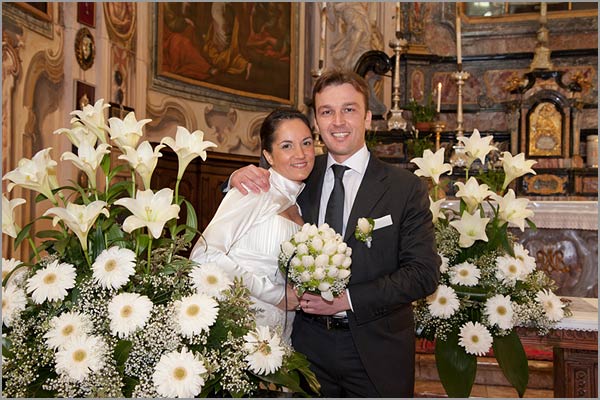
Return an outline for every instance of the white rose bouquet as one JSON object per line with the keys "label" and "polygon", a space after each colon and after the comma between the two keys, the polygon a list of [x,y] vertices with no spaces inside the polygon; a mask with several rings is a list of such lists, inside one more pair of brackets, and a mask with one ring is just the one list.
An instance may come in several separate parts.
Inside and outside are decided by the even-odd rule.
{"label": "white rose bouquet", "polygon": [[306,291],[319,294],[326,300],[330,301],[343,292],[347,285],[351,274],[350,270],[352,249],[343,242],[342,237],[326,224],[319,226],[307,223],[289,240],[281,243],[281,252],[279,258],[279,264],[281,269],[301,295]]}

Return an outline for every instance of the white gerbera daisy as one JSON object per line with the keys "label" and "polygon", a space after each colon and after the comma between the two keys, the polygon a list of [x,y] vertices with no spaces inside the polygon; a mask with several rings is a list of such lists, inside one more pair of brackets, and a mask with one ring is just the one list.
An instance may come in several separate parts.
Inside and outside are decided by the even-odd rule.
{"label": "white gerbera daisy", "polygon": [[[24,281],[28,271],[28,267],[18,267],[24,263],[19,260],[13,258],[9,259],[2,258],[2,282],[4,282],[5,278],[12,272],[8,281],[7,280],[7,284],[18,284]],[[16,267],[18,270],[14,271]]]}
{"label": "white gerbera daisy", "polygon": [[5,326],[9,327],[15,318],[21,311],[25,309],[27,301],[24,290],[14,285],[9,285],[2,288],[2,321]]}
{"label": "white gerbera daisy", "polygon": [[199,293],[203,293],[215,297],[219,299],[223,297],[222,292],[230,288],[233,283],[229,276],[225,273],[223,269],[219,268],[216,263],[207,263],[194,267],[189,274],[193,286]]}
{"label": "white gerbera daisy", "polygon": [[449,265],[449,259],[450,258],[446,257],[440,253],[437,254],[441,257],[440,273],[445,273],[448,271]]}
{"label": "white gerbera daisy", "polygon": [[61,300],[66,297],[68,289],[73,288],[75,284],[76,270],[72,264],[64,263],[60,263],[56,260],[44,268],[37,271],[34,276],[27,280],[27,293],[31,293],[32,298],[35,303],[40,304],[47,300],[50,301]]}
{"label": "white gerbera daisy", "polygon": [[205,294],[200,293],[188,296],[176,301],[175,304],[176,319],[181,331],[182,335],[186,337],[191,337],[204,331],[208,331],[210,326],[212,326],[216,320],[219,311],[218,304],[213,298]]}
{"label": "white gerbera daisy", "polygon": [[150,315],[153,305],[152,301],[146,296],[135,293],[121,293],[113,298],[108,305],[108,310],[110,322],[110,328],[112,333],[120,338],[126,337],[137,329],[144,326]]}
{"label": "white gerbera daisy", "polygon": [[106,249],[99,254],[92,266],[94,281],[98,283],[105,289],[118,289],[127,283],[130,276],[135,273],[136,259],[135,253],[128,249],[115,246]]}
{"label": "white gerbera daisy", "polygon": [[153,377],[154,386],[158,394],[164,397],[192,398],[200,393],[205,382],[204,375],[207,371],[205,366],[202,360],[184,347],[180,352],[175,351],[162,355],[154,370]]}
{"label": "white gerbera daisy", "polygon": [[559,321],[564,317],[564,312],[563,307],[566,305],[562,303],[559,297],[555,295],[552,291],[548,290],[539,290],[536,295],[536,299],[542,306],[549,320],[554,322]]}
{"label": "white gerbera daisy", "polygon": [[492,344],[493,339],[489,331],[485,326],[478,322],[472,323],[474,322],[469,321],[460,328],[459,339],[459,345],[465,348],[466,353],[482,356],[488,352]]}
{"label": "white gerbera daisy", "polygon": [[515,258],[519,259],[524,267],[523,277],[536,270],[536,262],[535,258],[529,255],[529,250],[525,249],[523,245],[519,243],[515,244],[513,249],[515,254]]}
{"label": "white gerbera daisy", "polygon": [[472,263],[464,262],[454,266],[449,269],[450,282],[456,285],[471,286],[475,286],[479,281],[480,275],[481,273],[478,267]]}
{"label": "white gerbera daisy", "polygon": [[454,289],[445,285],[439,285],[435,293],[427,297],[428,307],[431,314],[435,317],[446,319],[452,316],[458,309],[460,304]]}
{"label": "white gerbera daisy", "polygon": [[496,278],[505,283],[514,283],[522,278],[524,269],[523,263],[519,259],[505,255],[497,258],[496,263],[497,263]]}
{"label": "white gerbera daisy", "polygon": [[513,309],[510,297],[499,294],[497,294],[486,301],[484,312],[488,317],[489,320],[492,325],[496,325],[501,329],[510,330],[513,326]]}
{"label": "white gerbera daisy", "polygon": [[244,348],[248,353],[245,358],[248,363],[250,370],[256,373],[265,375],[273,373],[281,367],[283,360],[284,350],[280,343],[280,337],[275,332],[272,337],[268,326],[257,326],[256,330],[251,331],[244,336],[245,341]]}
{"label": "white gerbera daisy", "polygon": [[62,348],[66,344],[75,337],[88,335],[92,329],[92,322],[86,314],[75,312],[65,312],[59,316],[53,317],[50,323],[50,330],[43,335],[49,348],[54,349]]}
{"label": "white gerbera daisy", "polygon": [[105,345],[101,338],[97,336],[79,336],[73,338],[64,345],[65,346],[56,352],[56,368],[57,372],[65,374],[74,380],[78,381],[82,381],[88,376],[90,372],[95,372],[101,369],[104,365],[104,349]]}

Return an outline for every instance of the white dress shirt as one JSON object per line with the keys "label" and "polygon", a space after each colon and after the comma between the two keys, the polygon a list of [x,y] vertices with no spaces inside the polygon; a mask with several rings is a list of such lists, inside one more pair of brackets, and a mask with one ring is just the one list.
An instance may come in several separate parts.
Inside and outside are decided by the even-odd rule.
{"label": "white dress shirt", "polygon": [[[344,197],[343,228],[342,237],[344,237],[347,227],[347,223],[355,198],[366,171],[370,157],[370,154],[365,144],[362,148],[341,164],[347,166],[349,169],[345,171],[343,178],[344,190],[345,197]],[[333,171],[330,166],[337,163],[330,154],[328,154],[327,165],[321,195],[318,222],[318,226],[324,223],[327,205],[334,185],[334,176]],[[353,308],[349,289],[346,289],[346,294],[350,305],[350,309],[353,310]],[[336,317],[345,317],[347,312],[343,311],[335,314]]]}
{"label": "white dress shirt", "polygon": [[[343,229],[342,236],[344,236],[347,228],[347,221],[359,188],[365,173],[370,158],[370,154],[366,145],[341,164],[350,168],[344,172],[343,180],[345,197],[344,196]],[[324,224],[327,205],[334,185],[334,176],[333,171],[330,166],[337,163],[330,154],[328,154],[327,165],[321,195],[318,222],[319,225]]]}

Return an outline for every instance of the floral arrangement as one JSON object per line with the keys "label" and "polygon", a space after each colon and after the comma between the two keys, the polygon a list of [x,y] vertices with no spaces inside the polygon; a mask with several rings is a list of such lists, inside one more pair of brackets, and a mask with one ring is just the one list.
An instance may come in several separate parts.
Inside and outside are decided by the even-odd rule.
{"label": "floral arrangement", "polygon": [[326,300],[330,301],[343,292],[347,285],[351,274],[350,270],[352,249],[343,242],[342,237],[325,223],[319,226],[307,223],[288,240],[282,243],[279,258],[279,264],[281,269],[291,282],[300,295],[306,291],[319,294]]}
{"label": "floral arrangement", "polygon": [[[527,208],[529,199],[516,197],[513,189],[506,190],[513,180],[528,173],[536,174],[531,167],[536,161],[526,160],[523,153],[513,157],[509,152],[503,152],[501,158],[502,172],[489,165],[487,171],[480,170],[479,179],[497,183],[491,186],[468,174],[473,163],[478,158],[484,166],[488,153],[496,148],[490,144],[493,136],[481,137],[476,129],[471,136],[457,138],[464,143],[466,157],[465,182],[454,183],[458,188],[456,195],[460,200],[460,210],[443,209],[444,199],[437,198],[441,174],[452,172],[452,165],[444,163],[444,148],[434,152],[426,149],[423,156],[412,160],[418,167],[414,174],[432,179],[431,209],[435,226],[438,251],[442,260],[440,282],[435,294],[416,302],[415,315],[418,336],[435,341],[436,364],[441,381],[449,397],[468,397],[475,379],[477,364],[476,357],[485,355],[492,350],[504,374],[522,398],[528,382],[528,365],[525,351],[515,330],[516,326],[533,327],[542,335],[570,311],[553,292],[555,283],[542,271],[536,270],[535,260],[521,244],[517,243],[508,230],[509,225],[524,231],[526,222],[534,229],[531,219],[533,212]],[[505,179],[496,179],[499,172]]]}
{"label": "floral arrangement", "polygon": [[[60,158],[71,162],[88,177],[85,187],[73,183],[59,187],[56,175],[57,162],[52,159],[49,148],[19,162],[17,168],[5,175],[9,192],[16,186],[39,193],[36,200],[51,205],[44,214],[22,228],[15,224],[15,210],[27,201],[20,198],[9,200],[3,193],[2,232],[14,239],[15,248],[27,241],[33,253],[28,261],[2,259],[2,355],[3,394],[8,397],[175,397],[216,396],[237,397],[255,395],[262,389],[286,388],[306,395],[299,382],[302,375],[316,392],[319,388],[305,358],[280,340],[279,333],[256,324],[248,290],[238,278],[231,280],[213,264],[197,265],[179,253],[188,248],[197,233],[196,215],[193,206],[178,194],[179,183],[188,164],[196,157],[206,158],[206,149],[216,145],[203,139],[203,133],[178,127],[175,138],[166,138],[154,148],[147,140],[138,145],[146,120],[137,121],[133,112],[122,119],[110,118],[107,126],[104,115],[105,104],[101,101],[72,112],[71,129],[59,129],[55,134],[65,134],[78,149],[77,154],[66,152]],[[166,144],[178,154],[179,168],[175,189],[151,190],[150,183],[161,150]],[[55,229],[42,230],[31,236],[33,225],[37,220],[51,220]],[[111,165],[110,152],[116,148],[127,165]],[[131,181],[118,180],[117,174],[128,167],[131,173]],[[178,224],[179,213],[184,206],[187,212],[185,223]],[[144,190],[136,188],[136,176],[141,177]],[[108,144],[107,133],[114,145]]]}

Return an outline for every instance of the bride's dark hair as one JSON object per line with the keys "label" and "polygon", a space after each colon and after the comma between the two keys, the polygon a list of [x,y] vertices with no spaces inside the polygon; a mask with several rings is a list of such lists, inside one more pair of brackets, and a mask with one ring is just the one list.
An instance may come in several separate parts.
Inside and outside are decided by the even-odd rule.
{"label": "bride's dark hair", "polygon": [[269,168],[269,164],[263,154],[263,149],[270,153],[272,152],[272,147],[275,136],[275,133],[281,122],[285,120],[300,119],[311,131],[311,127],[307,116],[295,109],[278,108],[273,111],[266,117],[261,126],[260,130],[261,150],[261,154],[259,162],[259,166],[263,168]]}

